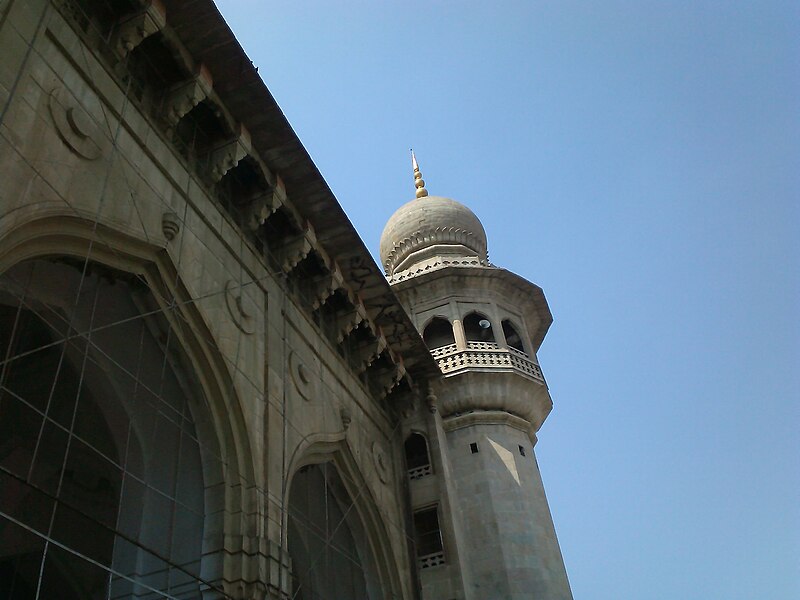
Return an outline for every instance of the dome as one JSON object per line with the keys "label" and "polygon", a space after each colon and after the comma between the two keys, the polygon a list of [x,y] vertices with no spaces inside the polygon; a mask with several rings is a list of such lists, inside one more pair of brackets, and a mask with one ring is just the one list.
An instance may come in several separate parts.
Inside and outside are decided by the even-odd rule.
{"label": "dome", "polygon": [[483,226],[477,217],[469,208],[454,200],[443,197],[427,195],[408,202],[397,210],[387,223],[382,234],[380,244],[380,257],[387,274],[391,275],[403,262],[409,256],[431,246],[461,246],[460,252],[477,257],[483,265],[488,261],[486,236]]}

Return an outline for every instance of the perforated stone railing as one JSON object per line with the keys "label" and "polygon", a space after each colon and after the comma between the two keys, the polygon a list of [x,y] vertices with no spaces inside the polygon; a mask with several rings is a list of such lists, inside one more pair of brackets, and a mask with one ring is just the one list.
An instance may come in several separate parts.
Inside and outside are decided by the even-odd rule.
{"label": "perforated stone railing", "polygon": [[444,552],[440,551],[435,553],[430,554],[418,558],[419,569],[423,569],[428,568],[444,564],[445,562]]}
{"label": "perforated stone railing", "polygon": [[483,369],[485,368],[514,369],[525,375],[542,383],[545,382],[539,365],[532,361],[527,354],[514,348],[500,348],[498,344],[490,342],[469,341],[466,350],[459,350],[455,343],[431,350],[432,355],[437,362],[442,373],[446,374],[473,368]]}
{"label": "perforated stone railing", "polygon": [[432,468],[430,464],[428,464],[408,470],[408,476],[410,480],[416,480],[428,475],[432,475]]}
{"label": "perforated stone railing", "polygon": [[431,350],[432,356],[436,359],[452,354],[457,351],[456,344],[451,344],[439,347]]}

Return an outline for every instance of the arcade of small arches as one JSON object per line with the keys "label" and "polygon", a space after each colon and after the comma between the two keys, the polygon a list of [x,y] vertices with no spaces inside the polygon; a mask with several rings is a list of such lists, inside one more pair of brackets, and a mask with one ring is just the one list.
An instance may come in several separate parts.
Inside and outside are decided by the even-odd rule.
{"label": "arcade of small arches", "polygon": [[456,319],[452,321],[442,316],[435,316],[426,324],[423,330],[423,339],[430,350],[435,351],[451,345],[458,349],[486,349],[491,347],[498,348],[504,347],[511,348],[526,356],[530,355],[517,326],[508,318],[502,318],[500,331],[496,333],[491,320],[487,315],[477,311],[471,311],[460,320]]}

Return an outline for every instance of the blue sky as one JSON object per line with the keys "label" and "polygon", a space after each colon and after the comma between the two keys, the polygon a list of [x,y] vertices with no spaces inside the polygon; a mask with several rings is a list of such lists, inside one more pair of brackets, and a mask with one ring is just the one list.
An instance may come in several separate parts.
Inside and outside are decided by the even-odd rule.
{"label": "blue sky", "polygon": [[800,598],[800,121],[800,5],[796,2],[531,1],[527,2],[276,2],[225,0],[217,4],[374,256],[382,228],[395,209],[414,196],[408,149],[414,146],[430,193],[455,198],[472,208],[487,228],[491,260],[543,286],[555,319],[539,355],[555,404],[536,448],[574,595],[581,600],[658,599],[786,600]]}

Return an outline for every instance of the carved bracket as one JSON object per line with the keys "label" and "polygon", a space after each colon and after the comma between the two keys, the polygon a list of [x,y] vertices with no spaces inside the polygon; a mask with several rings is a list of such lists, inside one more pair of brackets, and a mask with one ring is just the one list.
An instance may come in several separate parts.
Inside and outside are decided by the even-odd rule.
{"label": "carved bracket", "polygon": [[160,0],[150,0],[142,12],[123,18],[117,25],[116,31],[113,42],[113,46],[118,56],[123,59],[148,37],[158,32],[166,26],[166,10]]}
{"label": "carved bracket", "polygon": [[344,278],[337,265],[333,264],[331,270],[322,276],[311,282],[312,295],[310,306],[312,310],[317,310],[333,295],[336,290],[344,287]]}
{"label": "carved bracket", "polygon": [[235,139],[224,144],[218,147],[211,152],[209,156],[209,177],[213,183],[218,183],[226,173],[232,169],[246,156],[250,153],[251,147],[250,135],[244,127],[240,126],[239,136]]}
{"label": "carved bracket", "polygon": [[337,316],[334,328],[337,332],[337,343],[341,343],[349,333],[359,325],[363,321],[367,320],[367,315],[365,307],[360,303],[354,305],[352,309],[346,310]]}
{"label": "carved bracket", "polygon": [[353,352],[354,361],[357,366],[357,371],[360,373],[368,369],[372,364],[388,346],[388,342],[384,336],[379,334],[375,337],[359,345]]}
{"label": "carved bracket", "polygon": [[173,130],[180,120],[184,116],[202,101],[210,96],[213,85],[213,80],[209,71],[204,65],[200,65],[198,72],[193,79],[181,83],[173,87],[167,94],[165,100],[165,118],[169,131]]}
{"label": "carved bracket", "polygon": [[297,265],[301,261],[309,254],[313,247],[310,241],[302,234],[289,240],[282,246],[278,253],[278,257],[281,268],[287,274],[291,272]]}
{"label": "carved bracket", "polygon": [[240,220],[240,226],[246,230],[254,233],[278,208],[274,203],[274,195],[270,189],[266,192],[257,194],[252,197],[245,199],[237,199],[234,201],[237,206]]}
{"label": "carved bracket", "polygon": [[402,363],[394,363],[391,368],[378,371],[370,371],[369,375],[374,384],[378,396],[382,399],[387,397],[400,383],[406,375],[406,369]]}

